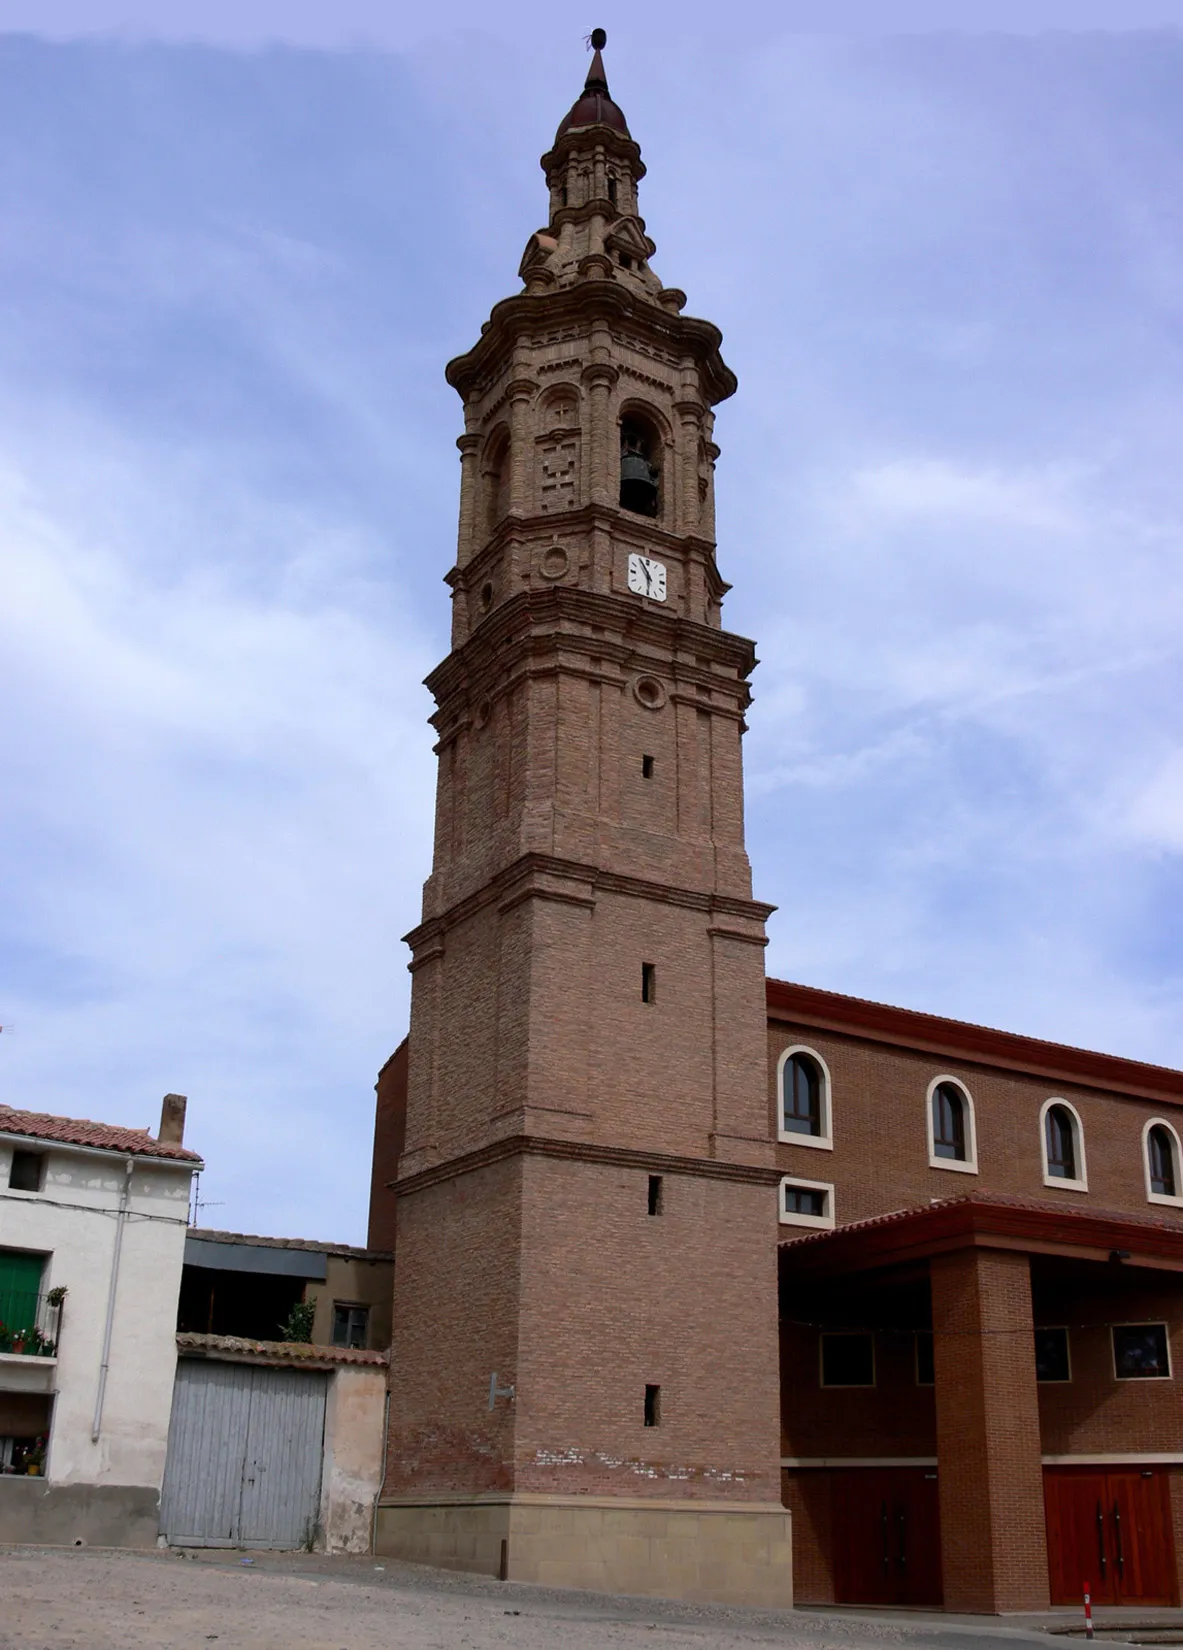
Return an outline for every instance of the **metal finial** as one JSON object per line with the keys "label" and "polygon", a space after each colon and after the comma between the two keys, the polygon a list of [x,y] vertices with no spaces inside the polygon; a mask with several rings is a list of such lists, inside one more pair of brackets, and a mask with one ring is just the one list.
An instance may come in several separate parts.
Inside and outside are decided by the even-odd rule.
{"label": "metal finial", "polygon": [[603,49],[607,43],[607,35],[605,30],[601,28],[595,28],[588,38],[589,48],[598,51]]}

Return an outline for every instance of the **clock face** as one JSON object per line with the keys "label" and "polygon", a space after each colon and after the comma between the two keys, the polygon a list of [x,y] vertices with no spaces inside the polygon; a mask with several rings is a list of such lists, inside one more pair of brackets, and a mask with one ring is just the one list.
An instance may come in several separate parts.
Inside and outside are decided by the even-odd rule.
{"label": "clock face", "polygon": [[664,602],[667,594],[667,576],[665,564],[632,552],[628,560],[628,588],[634,593]]}

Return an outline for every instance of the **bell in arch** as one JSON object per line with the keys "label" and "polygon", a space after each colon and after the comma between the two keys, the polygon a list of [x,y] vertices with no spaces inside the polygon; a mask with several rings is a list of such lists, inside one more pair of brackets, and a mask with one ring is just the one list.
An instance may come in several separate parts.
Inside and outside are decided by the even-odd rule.
{"label": "bell in arch", "polygon": [[620,507],[635,513],[652,517],[657,516],[659,496],[658,490],[659,470],[650,457],[652,443],[647,431],[637,421],[625,420],[621,427],[621,454]]}

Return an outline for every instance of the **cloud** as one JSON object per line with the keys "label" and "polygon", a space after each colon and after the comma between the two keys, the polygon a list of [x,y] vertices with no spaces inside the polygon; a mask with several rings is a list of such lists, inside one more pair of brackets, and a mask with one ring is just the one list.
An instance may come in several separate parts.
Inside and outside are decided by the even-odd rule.
{"label": "cloud", "polygon": [[[472,342],[544,209],[537,159],[576,88],[583,61],[560,41],[502,31],[394,55],[0,41],[0,315],[0,692],[6,705],[0,855],[14,871],[0,914],[0,1007],[19,1027],[0,1050],[0,1084],[12,1102],[146,1124],[167,1088],[190,1092],[192,1137],[208,1155],[209,1218],[234,1227],[361,1238],[373,1079],[406,1024],[405,948],[430,856],[433,765],[422,676],[446,650],[460,419],[442,364]],[[734,583],[724,617],[760,644],[746,759],[755,892],[776,902],[768,965],[789,977],[1165,1061],[1179,1060],[1180,622],[1183,601],[1176,206],[1183,53],[1175,39],[791,39],[780,15],[755,32],[679,30],[657,60],[617,43],[612,76],[650,165],[643,202],[663,275],[723,327],[742,390],[719,411],[720,568]]]}

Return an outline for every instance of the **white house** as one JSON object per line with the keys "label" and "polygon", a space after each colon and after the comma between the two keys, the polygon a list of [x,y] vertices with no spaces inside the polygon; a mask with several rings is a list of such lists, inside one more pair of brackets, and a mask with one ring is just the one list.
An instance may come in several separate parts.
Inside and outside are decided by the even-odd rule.
{"label": "white house", "polygon": [[158,1134],[0,1107],[0,1541],[143,1546],[155,1544],[177,1358],[176,1321],[192,1176],[203,1163],[183,1145],[185,1097],[166,1095]]}

